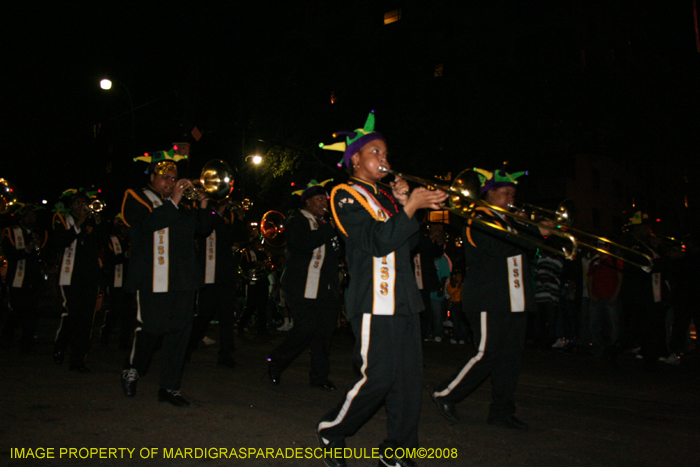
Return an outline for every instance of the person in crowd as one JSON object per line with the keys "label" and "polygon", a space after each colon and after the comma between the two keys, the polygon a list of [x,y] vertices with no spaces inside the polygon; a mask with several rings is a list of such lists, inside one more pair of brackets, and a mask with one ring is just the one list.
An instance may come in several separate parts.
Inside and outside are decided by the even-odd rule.
{"label": "person in crowd", "polygon": [[340,245],[332,219],[328,219],[328,194],[323,186],[331,180],[319,184],[313,179],[300,194],[302,207],[291,212],[286,220],[285,227],[287,257],[281,283],[285,299],[295,323],[282,343],[270,352],[268,359],[268,374],[272,384],[280,384],[281,374],[306,347],[310,347],[311,355],[310,386],[327,391],[335,391],[336,387],[329,379],[330,368],[329,353],[332,335],[338,318],[339,304],[338,261]]}
{"label": "person in crowd", "polygon": [[424,310],[420,313],[421,325],[421,335],[424,340],[430,340],[436,337],[433,321],[431,295],[440,290],[441,284],[436,267],[435,262],[444,252],[443,245],[435,241],[434,229],[432,230],[427,222],[428,218],[428,211],[420,211],[417,216],[420,218],[421,227],[419,241],[417,245],[412,252],[413,258],[413,268],[416,282],[422,297],[424,304]]}
{"label": "person in crowd", "polygon": [[561,349],[567,345],[567,340],[572,338],[572,323],[567,323],[565,337],[557,336],[557,323],[561,314],[561,281],[564,265],[564,261],[558,256],[546,250],[542,250],[536,261],[534,278],[535,282],[535,298],[537,309],[535,320],[535,339],[539,347]]}
{"label": "person in crowd", "polygon": [[453,344],[466,344],[467,341],[472,341],[471,333],[469,329],[469,326],[463,311],[462,300],[463,275],[461,271],[457,270],[450,275],[445,287],[447,300],[449,305],[448,309],[451,320],[453,324],[453,337],[449,340]]}
{"label": "person in crowd", "polygon": [[[451,273],[451,264],[447,255],[443,253],[440,257],[435,260],[435,265],[440,285],[439,289],[430,293],[430,297],[432,317],[432,330],[434,341],[440,343],[445,336],[443,323],[447,318],[447,312],[450,299],[445,295],[445,285],[449,278]],[[439,233],[437,237],[444,238],[444,231],[441,236]],[[443,244],[444,240],[438,243]]]}
{"label": "person in crowd", "polygon": [[[493,172],[475,168],[481,182],[480,192],[485,204],[478,207],[464,229],[466,274],[462,291],[464,297],[463,306],[473,332],[478,352],[452,375],[433,389],[431,396],[441,414],[452,423],[460,422],[456,406],[491,375],[493,400],[487,420],[488,424],[519,430],[528,430],[528,425],[515,417],[515,393],[521,365],[526,329],[526,312],[534,309],[535,303],[528,255],[536,248],[522,237],[540,238],[551,233],[544,227],[538,227],[514,221],[511,217],[502,213],[514,202],[517,180],[524,172],[509,174],[504,168]],[[499,226],[499,230],[486,226],[483,222]]]}
{"label": "person in crowd", "polygon": [[1,250],[4,254],[7,264],[7,270],[5,278],[8,288],[8,315],[0,336],[0,345],[5,348],[10,348],[14,342],[15,329],[21,327],[21,334],[19,345],[20,353],[29,355],[33,349],[35,331],[38,317],[40,291],[44,281],[42,269],[42,255],[47,242],[48,233],[37,225],[37,205],[18,203],[13,214],[16,224],[5,228],[3,232]]}
{"label": "person in crowd", "polygon": [[[382,135],[374,131],[374,114],[370,112],[364,127],[351,132],[343,132],[347,140],[324,148],[344,151],[343,163],[351,172],[350,182],[334,187],[331,196],[331,205],[336,226],[344,239],[350,278],[346,296],[346,313],[356,339],[354,355],[360,375],[336,407],[323,416],[316,429],[320,447],[327,451],[345,447],[345,439],[358,431],[383,403],[387,408],[387,437],[379,446],[380,466],[415,466],[414,460],[393,455],[396,448],[417,448],[422,380],[422,351],[419,313],[424,306],[411,267],[411,251],[418,243],[420,226],[415,217],[417,210],[427,208],[437,209],[447,197],[445,192],[416,188],[409,195],[407,181],[397,178],[390,193],[379,187],[378,182],[386,175],[383,169],[390,169],[386,143]],[[343,457],[325,457],[325,465],[337,467],[347,465]]]}
{"label": "person in crowd", "polygon": [[91,372],[85,363],[91,344],[91,333],[103,276],[100,258],[109,233],[106,223],[102,223],[101,214],[90,208],[91,200],[98,192],[86,192],[83,188],[65,190],[61,201],[57,203],[53,220],[53,231],[49,238],[51,248],[60,252],[59,284],[63,301],[63,305],[60,323],[56,335],[53,358],[58,365],[64,361],[66,348],[71,347],[69,370],[85,373]]}
{"label": "person in crowd", "polygon": [[194,321],[189,347],[190,352],[194,351],[198,345],[207,335],[207,331],[212,320],[217,319],[219,328],[219,347],[217,365],[235,369],[236,363],[233,357],[236,292],[238,288],[239,277],[237,259],[234,255],[233,248],[236,242],[244,241],[248,234],[244,222],[244,212],[239,209],[232,212],[228,200],[220,200],[213,207],[212,232],[205,238],[200,238],[198,244],[198,253],[200,264],[204,273],[204,287],[199,290],[197,304],[197,315]]}
{"label": "person in crowd", "polygon": [[171,149],[136,158],[148,162],[148,187],[140,189],[127,189],[122,204],[122,217],[129,230],[132,246],[129,273],[126,279],[126,288],[136,291],[138,307],[138,323],[128,361],[122,373],[122,389],[127,397],[135,397],[137,380],[145,375],[151,361],[153,352],[160,338],[162,343],[158,400],[180,407],[191,405],[181,392],[181,381],[194,315],[195,293],[205,282],[197,261],[194,241],[196,234],[206,236],[211,230],[213,216],[207,208],[208,201],[204,193],[195,193],[200,209],[188,209],[183,202],[183,193],[192,185],[186,178],[179,178],[176,161],[182,158]]}
{"label": "person in crowd", "polygon": [[125,290],[124,281],[127,273],[128,261],[131,255],[131,247],[127,228],[122,219],[120,214],[116,214],[114,222],[114,229],[110,236],[104,252],[107,281],[106,291],[107,303],[103,324],[100,331],[100,340],[103,346],[108,347],[111,335],[115,327],[119,326],[118,349],[127,349],[132,338],[136,320],[136,304],[134,292]]}
{"label": "person in crowd", "polygon": [[[593,256],[589,264],[587,281],[589,301],[590,328],[592,339],[591,354],[598,356],[618,339],[620,330],[620,309],[618,303],[618,299],[622,285],[623,277],[623,261],[610,256],[598,253]],[[597,246],[609,252],[610,247],[608,243],[599,240]]]}

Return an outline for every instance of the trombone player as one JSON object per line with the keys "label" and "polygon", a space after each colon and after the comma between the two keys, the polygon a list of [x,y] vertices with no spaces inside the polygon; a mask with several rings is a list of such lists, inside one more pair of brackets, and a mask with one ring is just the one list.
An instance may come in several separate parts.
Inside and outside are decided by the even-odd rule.
{"label": "trombone player", "polygon": [[491,376],[493,400],[487,420],[488,424],[524,431],[529,426],[515,417],[514,396],[519,375],[524,344],[528,311],[535,311],[535,303],[528,256],[537,248],[526,237],[537,239],[548,235],[552,221],[543,222],[540,226],[517,222],[513,217],[502,214],[499,210],[508,210],[515,200],[517,179],[527,172],[509,174],[503,169],[491,172],[476,168],[481,183],[480,194],[485,203],[474,210],[473,216],[501,227],[511,233],[518,233],[517,237],[497,229],[486,227],[470,217],[464,229],[466,272],[463,284],[463,309],[474,332],[474,342],[478,345],[476,354],[450,376],[432,390],[431,396],[441,414],[452,423],[460,422],[456,406],[481,384],[486,377]]}

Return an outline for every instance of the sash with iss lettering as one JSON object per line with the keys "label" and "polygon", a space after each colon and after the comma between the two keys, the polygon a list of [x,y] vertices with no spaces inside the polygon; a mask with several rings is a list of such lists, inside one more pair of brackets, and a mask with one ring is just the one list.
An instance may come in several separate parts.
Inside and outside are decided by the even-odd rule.
{"label": "sash with iss lettering", "polygon": [[[314,249],[311,260],[308,267],[304,297],[308,299],[316,299],[320,282],[321,270],[324,262],[326,250],[326,245],[324,244]],[[299,211],[308,219],[311,230],[318,230],[318,223],[316,218],[312,214],[305,210]]]}
{"label": "sash with iss lettering", "polygon": [[[59,281],[59,286],[70,286],[71,282],[74,265],[75,254],[77,243],[77,238],[71,244],[71,245],[65,248],[63,256]],[[68,229],[74,228],[78,234],[80,230],[75,227],[75,222],[70,214],[65,217],[67,228]]]}
{"label": "sash with iss lettering", "polygon": [[[12,285],[13,288],[21,288],[23,284],[24,279],[26,270],[26,259],[22,259],[17,261],[16,267],[15,274]],[[20,250],[25,249],[25,245],[23,233],[22,228],[18,226],[12,228],[14,234],[15,244],[15,249]]]}
{"label": "sash with iss lettering", "polygon": [[[523,277],[523,259],[522,255],[516,255],[507,258],[507,262],[509,289],[511,312],[525,312],[525,297]],[[514,230],[509,224],[507,220],[498,212],[494,212],[498,217],[502,219],[506,229],[510,232],[514,232]]]}
{"label": "sash with iss lettering", "polygon": [[[169,227],[155,231],[153,234],[153,287],[152,292],[157,293],[168,292],[169,266]],[[159,196],[149,190],[144,190],[145,195],[149,198],[154,208],[160,207],[163,203]]]}
{"label": "sash with iss lettering", "polygon": [[[373,284],[372,288],[373,292],[373,307],[372,314],[381,315],[393,315],[395,312],[395,282],[396,278],[395,257],[395,253],[393,252],[388,255],[383,257],[373,257],[373,271],[372,278]],[[378,201],[368,192],[362,187],[358,185],[350,185],[353,189],[366,199],[373,212],[373,218],[382,222],[386,222],[390,216],[390,213],[380,205]]]}
{"label": "sash with iss lettering", "polygon": [[[114,274],[114,278],[113,287],[118,288],[122,287],[123,280],[124,264],[120,263],[115,265]],[[111,235],[110,238],[114,255],[120,255],[122,252],[121,244],[117,236]]]}

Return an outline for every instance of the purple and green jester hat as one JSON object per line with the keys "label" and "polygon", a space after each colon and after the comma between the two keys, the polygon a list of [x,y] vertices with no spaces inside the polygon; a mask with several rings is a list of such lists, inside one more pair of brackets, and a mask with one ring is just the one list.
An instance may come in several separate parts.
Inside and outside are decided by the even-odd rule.
{"label": "purple and green jester hat", "polygon": [[369,114],[363,128],[359,128],[353,131],[339,131],[333,134],[334,139],[340,136],[346,136],[346,140],[329,145],[320,142],[319,147],[326,150],[343,151],[343,156],[340,162],[337,163],[338,167],[345,165],[346,168],[350,168],[351,162],[351,157],[361,149],[366,144],[374,140],[379,139],[384,141],[384,137],[379,133],[374,131],[375,124],[374,109]]}
{"label": "purple and green jester hat", "polygon": [[175,162],[188,158],[186,155],[175,154],[177,148],[174,147],[167,151],[158,151],[151,153],[146,153],[142,156],[137,157],[132,160],[137,161],[143,161],[149,163],[146,173],[149,174],[155,173],[159,175],[172,172],[177,172],[177,167]]}
{"label": "purple and green jester hat", "polygon": [[528,171],[524,171],[510,174],[505,171],[505,163],[502,169],[491,172],[483,169],[475,168],[473,170],[477,173],[481,183],[480,194],[482,194],[490,190],[496,189],[505,186],[515,187],[518,183],[516,179],[523,175],[528,175]]}
{"label": "purple and green jester hat", "polygon": [[329,179],[319,183],[313,178],[307,185],[305,189],[301,190],[294,191],[293,194],[301,196],[301,202],[303,206],[305,200],[317,195],[322,194],[328,196],[328,193],[324,186],[334,179]]}

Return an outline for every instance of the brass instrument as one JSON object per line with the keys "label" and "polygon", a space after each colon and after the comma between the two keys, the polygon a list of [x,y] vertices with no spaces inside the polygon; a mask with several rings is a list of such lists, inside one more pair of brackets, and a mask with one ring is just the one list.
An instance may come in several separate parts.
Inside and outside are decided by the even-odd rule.
{"label": "brass instrument", "polygon": [[249,210],[253,203],[250,199],[246,198],[241,201],[237,201],[229,200],[227,207],[230,211]]}
{"label": "brass instrument", "polygon": [[91,201],[87,206],[90,215],[93,215],[98,214],[102,212],[106,206],[106,202],[103,201],[98,199],[94,199],[96,200]]}
{"label": "brass instrument", "polygon": [[187,198],[193,200],[197,199],[202,192],[211,200],[218,201],[225,199],[232,193],[234,181],[233,172],[229,165],[222,160],[214,159],[206,163],[202,169],[199,179],[191,181],[191,186],[186,189],[183,194]]}
{"label": "brass instrument", "polygon": [[286,245],[286,240],[284,236],[284,230],[285,216],[281,213],[277,211],[269,211],[263,215],[260,224],[260,231],[263,238],[271,247],[280,247]]}
{"label": "brass instrument", "polygon": [[[651,272],[653,261],[650,256],[607,239],[581,230],[573,229],[570,225],[573,215],[573,208],[570,201],[564,201],[554,212],[528,204],[531,211],[538,211],[534,220],[527,216],[523,217],[522,212],[515,213],[490,204],[480,199],[479,194],[481,183],[475,171],[467,169],[458,174],[451,186],[442,185],[425,179],[393,171],[383,166],[379,166],[380,171],[391,174],[424,186],[429,189],[445,191],[448,195],[449,205],[446,209],[456,215],[467,218],[482,225],[492,228],[532,244],[539,248],[570,260],[574,259],[577,253],[584,247],[618,259],[640,268],[646,272]],[[548,230],[553,235],[568,241],[568,245],[559,249],[506,228],[496,223],[481,219],[474,215],[477,207],[487,208],[515,221]],[[604,243],[638,259],[636,261],[613,253],[597,246],[596,242]],[[547,221],[553,222],[554,226],[544,225]]]}
{"label": "brass instrument", "polygon": [[9,212],[14,206],[17,202],[17,198],[14,186],[10,182],[3,178],[0,178],[0,214],[5,214]]}

